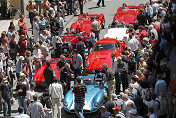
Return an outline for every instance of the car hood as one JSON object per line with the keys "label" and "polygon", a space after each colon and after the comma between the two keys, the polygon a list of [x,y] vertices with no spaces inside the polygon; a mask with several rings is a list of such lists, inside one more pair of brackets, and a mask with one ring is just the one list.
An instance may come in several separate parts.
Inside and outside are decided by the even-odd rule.
{"label": "car hood", "polygon": [[88,20],[80,20],[76,22],[71,25],[71,31],[73,28],[75,32],[76,30],[76,28],[80,28],[81,31],[85,31],[86,33],[90,33],[91,25],[92,21]]}
{"label": "car hood", "polygon": [[87,87],[87,91],[88,91],[85,95],[85,99],[87,102],[91,100],[93,96],[94,97],[100,90],[100,86],[96,85],[88,85]]}
{"label": "car hood", "polygon": [[[43,72],[44,70],[47,66],[45,64],[41,66],[35,74],[33,78],[34,81],[36,81],[36,85],[41,85],[42,81],[46,80],[43,78]],[[52,63],[51,62],[50,67],[54,69],[55,73],[55,74],[59,79],[60,77],[60,71],[57,70],[57,63],[55,62],[56,63]]]}
{"label": "car hood", "polygon": [[85,69],[93,69],[91,70],[98,69],[103,69],[102,65],[105,63],[107,63],[107,65],[111,68],[112,68],[111,55],[112,52],[115,52],[115,50],[110,50],[106,51],[92,51],[88,57],[88,60],[87,58],[86,63],[89,63],[90,65],[90,67]]}
{"label": "car hood", "polygon": [[137,18],[137,16],[138,12],[134,10],[128,10],[126,11],[121,11],[116,13],[114,17],[114,21],[117,20],[119,21],[117,22],[121,22],[124,21],[126,23],[135,23],[135,21]]}
{"label": "car hood", "polygon": [[[91,108],[94,100],[93,100],[96,95],[102,90],[102,91],[105,89],[101,88],[99,87],[101,86],[95,85],[87,85],[87,91],[89,92],[85,93],[85,104],[83,108],[83,110],[87,110],[91,111],[92,109]],[[74,110],[74,95],[68,96],[66,94],[66,99],[63,100],[65,101],[69,101],[70,103],[68,104],[71,104],[70,108],[66,108],[70,110],[68,111]],[[71,92],[72,90],[67,93],[67,94],[71,94]],[[103,97],[101,95],[99,96],[98,94],[98,97]],[[73,96],[72,98],[71,100],[71,96]]]}

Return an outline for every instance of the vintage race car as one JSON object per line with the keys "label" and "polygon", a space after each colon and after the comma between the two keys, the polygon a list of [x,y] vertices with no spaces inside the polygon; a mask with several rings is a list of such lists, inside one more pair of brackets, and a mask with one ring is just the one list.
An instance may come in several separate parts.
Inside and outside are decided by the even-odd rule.
{"label": "vintage race car", "polygon": [[79,15],[78,20],[77,22],[76,20],[76,22],[72,24],[70,29],[73,33],[74,30],[75,32],[77,28],[80,28],[81,31],[85,31],[86,33],[90,33],[91,25],[92,21],[90,20],[93,18],[98,18],[99,21],[103,29],[105,26],[105,19],[103,14],[101,12],[100,16],[99,14],[89,14],[87,12],[85,17],[83,14]]}
{"label": "vintage race car", "polygon": [[[33,82],[34,80],[36,82],[36,86],[42,86],[42,82],[46,79],[43,78],[43,73],[44,69],[48,66],[44,63],[38,70],[35,74],[33,78]],[[61,71],[57,70],[57,62],[61,59],[57,58],[52,58],[48,61],[50,62],[50,67],[54,69],[56,77],[57,76],[60,80],[60,72]],[[67,62],[67,63],[72,64],[72,58],[65,58]]]}
{"label": "vintage race car", "polygon": [[[103,96],[107,95],[107,88],[108,86],[106,82],[103,87],[102,85],[101,87],[103,80],[104,82],[105,76],[105,75],[101,73],[100,75],[100,73],[96,75],[83,76],[79,76],[82,78],[84,84],[86,85],[87,89],[87,91],[89,92],[85,93],[85,104],[83,108],[84,113],[89,113],[96,112],[99,108],[101,104]],[[68,91],[64,99],[64,110],[67,112],[74,113],[74,94],[72,94],[72,90],[74,89],[72,89]]]}
{"label": "vintage race car", "polygon": [[114,16],[113,22],[122,22],[123,20],[123,22],[132,24],[137,25],[137,15],[140,14],[140,9],[142,9],[142,6],[127,6],[127,8],[126,6],[124,10],[122,7],[119,7],[117,11],[117,12]]}
{"label": "vintage race car", "polygon": [[[79,42],[78,40],[80,36],[78,35],[74,35],[73,34],[66,36],[62,36],[62,42],[68,42],[72,44],[75,44]],[[81,37],[83,42],[87,42],[87,33],[86,32],[82,32]]]}
{"label": "vintage race car", "polygon": [[107,63],[108,67],[112,68],[112,64],[111,53],[114,52],[116,53],[116,57],[121,56],[121,53],[123,49],[123,45],[122,47],[123,42],[118,41],[117,39],[109,38],[104,38],[106,39],[102,39],[96,42],[96,44],[94,45],[92,50],[87,59],[85,63],[85,68],[87,73],[94,73],[95,70],[101,70],[103,69],[102,65],[104,64],[102,63]]}

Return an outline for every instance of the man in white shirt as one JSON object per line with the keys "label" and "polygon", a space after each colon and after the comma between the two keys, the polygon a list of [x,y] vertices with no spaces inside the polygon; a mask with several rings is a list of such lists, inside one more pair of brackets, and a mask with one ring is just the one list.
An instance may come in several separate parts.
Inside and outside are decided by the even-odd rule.
{"label": "man in white shirt", "polygon": [[42,63],[41,64],[42,61],[41,60],[43,57],[42,53],[40,49],[40,45],[38,43],[34,46],[37,48],[33,51],[34,60],[35,68],[35,72],[41,67]]}
{"label": "man in white shirt", "polygon": [[138,50],[139,45],[139,41],[135,38],[133,37],[132,39],[132,34],[130,34],[129,37],[128,46],[126,47],[131,47],[131,50],[134,52]]}
{"label": "man in white shirt", "polygon": [[49,85],[49,93],[52,99],[51,99],[53,107],[53,115],[54,113],[55,104],[57,104],[58,111],[57,116],[57,118],[61,118],[61,103],[63,96],[63,91],[62,86],[59,79],[58,80],[57,76],[54,76],[53,83]]}
{"label": "man in white shirt", "polygon": [[22,113],[24,112],[24,108],[23,107],[19,107],[18,109],[19,115],[18,115],[14,118],[30,118],[30,116],[26,114]]}

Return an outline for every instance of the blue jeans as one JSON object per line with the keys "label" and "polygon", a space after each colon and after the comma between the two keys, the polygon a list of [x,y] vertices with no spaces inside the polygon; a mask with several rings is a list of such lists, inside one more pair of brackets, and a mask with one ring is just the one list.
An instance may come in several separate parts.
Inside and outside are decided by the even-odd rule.
{"label": "blue jeans", "polygon": [[[10,99],[5,101],[4,99],[3,106],[3,115],[6,116],[8,115],[6,114],[11,114],[11,104]],[[7,112],[7,108],[8,106],[8,110]]]}
{"label": "blue jeans", "polygon": [[76,115],[80,118],[85,118],[83,115],[83,109],[84,103],[75,103],[74,108]]}
{"label": "blue jeans", "polygon": [[27,104],[25,100],[25,96],[18,96],[18,102],[19,106],[24,108],[24,114],[26,114],[27,108]]}

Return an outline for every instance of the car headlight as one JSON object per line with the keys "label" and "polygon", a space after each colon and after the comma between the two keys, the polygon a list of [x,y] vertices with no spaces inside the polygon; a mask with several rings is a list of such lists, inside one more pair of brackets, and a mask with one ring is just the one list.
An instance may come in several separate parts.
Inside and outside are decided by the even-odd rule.
{"label": "car headlight", "polygon": [[68,107],[66,106],[68,106],[68,102],[66,101],[64,101],[64,106]]}
{"label": "car headlight", "polygon": [[98,107],[99,103],[98,102],[94,102],[93,106],[94,104],[94,107]]}
{"label": "car headlight", "polygon": [[87,67],[85,68],[89,68],[90,67],[90,63],[88,61],[85,66]]}

